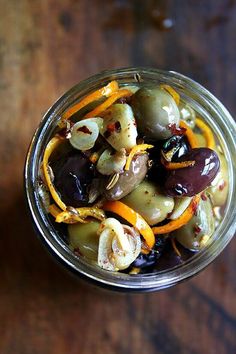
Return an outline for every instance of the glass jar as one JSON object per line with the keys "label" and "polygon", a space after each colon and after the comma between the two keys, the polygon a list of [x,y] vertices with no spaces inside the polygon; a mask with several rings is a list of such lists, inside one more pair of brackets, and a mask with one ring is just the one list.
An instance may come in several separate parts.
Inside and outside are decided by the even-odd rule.
{"label": "glass jar", "polygon": [[[236,227],[235,217],[236,213],[235,202],[236,198],[236,168],[235,164],[236,148],[235,138],[236,134],[236,125],[230,114],[220,102],[208,91],[198,83],[178,73],[170,71],[164,71],[148,68],[128,68],[116,70],[105,71],[79,83],[63,95],[45,114],[32,140],[27,156],[25,168],[25,190],[29,209],[36,229],[41,239],[56,258],[79,276],[87,278],[102,286],[124,291],[151,291],[163,289],[174,285],[194,275],[203,269],[219,255],[234,235]],[[112,80],[117,80],[120,86],[137,85],[141,82],[162,83],[169,84],[180,93],[182,99],[193,107],[196,112],[204,119],[214,132],[217,137],[226,157],[228,164],[229,179],[230,183],[228,197],[222,222],[215,233],[211,243],[204,249],[194,255],[184,263],[167,270],[143,275],[133,275],[117,272],[110,272],[88,262],[82,257],[78,257],[71,251],[59,230],[55,226],[46,212],[39,195],[38,180],[41,161],[45,147],[52,135],[62,114],[71,106],[90,93],[107,84]]]}

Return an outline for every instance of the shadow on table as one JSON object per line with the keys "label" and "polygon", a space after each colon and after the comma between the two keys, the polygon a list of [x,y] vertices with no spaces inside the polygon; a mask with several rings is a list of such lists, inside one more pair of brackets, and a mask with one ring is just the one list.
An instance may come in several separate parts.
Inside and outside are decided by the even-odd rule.
{"label": "shadow on table", "polygon": [[13,291],[17,289],[26,291],[27,288],[31,288],[32,291],[54,291],[65,294],[72,291],[82,291],[89,285],[83,280],[77,279],[56,261],[41,242],[33,228],[32,222],[22,193],[15,198],[13,205],[12,203],[9,208],[1,210],[1,217],[2,222],[1,227],[1,239],[2,246],[0,252],[1,262],[2,260],[3,277],[6,287]]}

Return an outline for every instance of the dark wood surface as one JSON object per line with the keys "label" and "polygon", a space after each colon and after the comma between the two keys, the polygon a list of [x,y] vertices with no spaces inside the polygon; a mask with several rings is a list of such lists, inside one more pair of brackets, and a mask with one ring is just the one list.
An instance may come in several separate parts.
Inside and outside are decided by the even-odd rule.
{"label": "dark wood surface", "polygon": [[[32,135],[43,114],[56,98],[77,82],[104,69],[135,65],[151,66],[164,69],[172,69],[183,73],[200,82],[216,95],[235,116],[236,112],[236,3],[232,0],[191,0],[187,1],[111,0],[104,1],[66,0],[1,0],[0,43],[0,104],[1,108],[0,129],[0,152],[1,156],[0,177],[1,221],[0,264],[0,354],[120,353],[195,354],[236,354],[236,289],[235,262],[236,244],[233,240],[214,263],[196,277],[171,289],[157,293],[138,295],[119,294],[96,290],[73,278],[61,269],[48,254],[35,235],[25,209],[22,182],[23,167],[26,151]],[[170,28],[165,28],[165,19],[169,19]]]}

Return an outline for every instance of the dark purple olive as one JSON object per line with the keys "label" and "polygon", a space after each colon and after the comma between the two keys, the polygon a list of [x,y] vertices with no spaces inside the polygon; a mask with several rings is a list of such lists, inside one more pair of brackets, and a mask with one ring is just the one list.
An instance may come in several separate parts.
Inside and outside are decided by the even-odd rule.
{"label": "dark purple olive", "polygon": [[194,166],[174,170],[169,172],[165,183],[164,188],[167,194],[174,197],[181,196],[193,196],[202,191],[212,182],[219,170],[220,166],[220,162],[218,157],[216,153],[212,150],[208,148],[196,148],[181,157],[177,160],[178,162],[189,161],[195,161]]}
{"label": "dark purple olive", "polygon": [[139,255],[131,265],[133,267],[141,268],[142,270],[147,268],[155,266],[156,263],[162,254],[164,250],[167,238],[163,237],[159,238],[156,238],[155,246],[151,252],[147,254],[143,254],[141,252]]}
{"label": "dark purple olive", "polygon": [[[146,175],[148,169],[147,165],[148,157],[147,153],[142,155],[137,155],[132,159],[131,164],[129,170],[124,172],[120,173],[118,181],[111,189],[107,190],[104,187],[104,193],[105,197],[109,200],[119,200],[127,195],[133,190],[142,182]],[[107,180],[106,183],[107,185]]]}
{"label": "dark purple olive", "polygon": [[63,156],[58,160],[52,164],[52,167],[54,175],[54,184],[56,188],[60,194],[63,202],[67,205],[75,207],[79,207],[88,204],[90,187],[94,176],[94,169],[93,165],[89,160],[85,154],[79,151],[71,151]]}
{"label": "dark purple olive", "polygon": [[148,173],[148,179],[156,183],[162,187],[167,175],[166,170],[161,162],[161,158],[162,154],[170,156],[172,161],[176,161],[183,155],[187,153],[190,149],[189,145],[185,136],[178,135],[174,135],[163,143],[163,141],[150,142],[154,145],[154,148],[150,149],[149,153],[149,157],[152,162],[152,166]]}
{"label": "dark purple olive", "polygon": [[176,245],[178,249],[180,252],[181,256],[178,256],[173,248],[171,241],[171,235],[167,240],[164,251],[161,256],[156,263],[155,268],[156,271],[161,271],[173,268],[174,267],[180,265],[194,255],[194,253],[180,245],[176,239]]}

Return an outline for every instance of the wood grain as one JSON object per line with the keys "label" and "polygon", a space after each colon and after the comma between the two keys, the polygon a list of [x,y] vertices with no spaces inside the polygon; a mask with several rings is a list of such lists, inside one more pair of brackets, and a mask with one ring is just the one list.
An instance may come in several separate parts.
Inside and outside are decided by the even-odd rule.
{"label": "wood grain", "polygon": [[[119,0],[102,1],[68,0],[11,0],[1,0],[0,43],[0,103],[1,107],[0,142],[1,163],[0,172],[1,227],[0,268],[1,279],[0,294],[0,353],[5,354],[120,353],[195,354],[206,353],[232,354],[236,352],[235,332],[236,328],[236,293],[235,262],[236,244],[233,240],[215,262],[195,278],[167,291],[140,295],[118,294],[96,289],[74,278],[61,269],[47,253],[36,237],[25,208],[22,177],[25,156],[31,137],[43,114],[58,96],[77,82],[104,69],[135,65],[151,66],[159,68],[176,70],[191,77],[204,85],[218,97],[235,116],[236,112],[235,90],[236,64],[236,5],[234,0],[183,1]],[[163,27],[163,19],[172,19],[170,29]]]}

